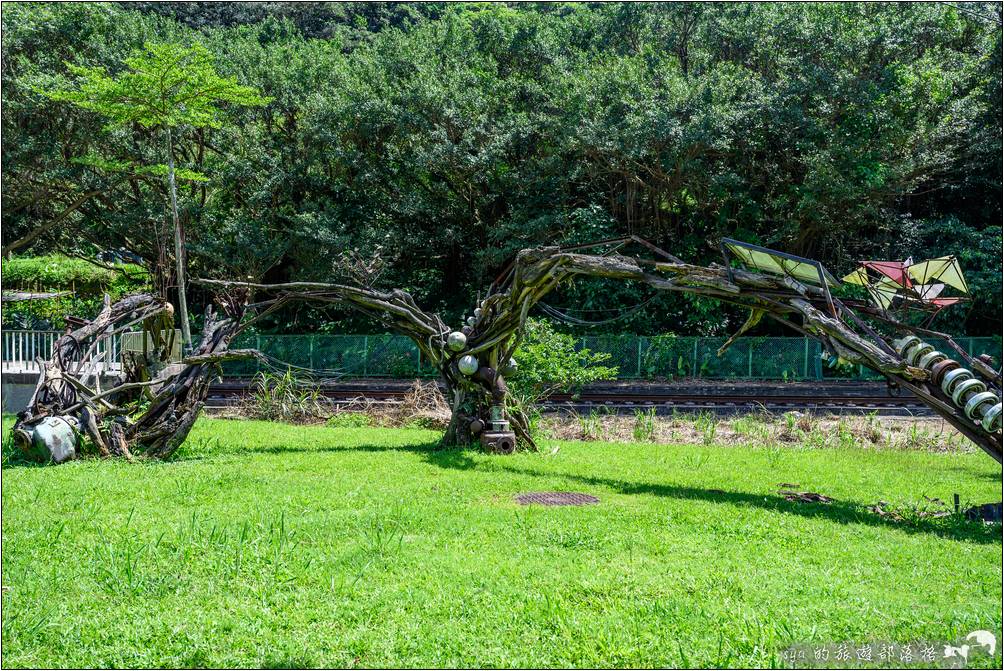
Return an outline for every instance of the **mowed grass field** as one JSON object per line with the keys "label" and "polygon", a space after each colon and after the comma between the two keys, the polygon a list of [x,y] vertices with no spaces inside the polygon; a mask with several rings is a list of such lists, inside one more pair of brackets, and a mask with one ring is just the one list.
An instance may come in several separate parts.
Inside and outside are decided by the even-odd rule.
{"label": "mowed grass field", "polygon": [[[1001,500],[1001,468],[983,454],[939,454],[868,450],[552,442],[541,453],[494,457],[474,451],[436,450],[437,432],[404,429],[303,427],[261,422],[201,419],[174,461],[134,464],[94,459],[45,468],[5,460],[3,471],[3,667],[618,666],[778,666],[789,643],[954,641],[979,628],[1001,635],[1001,530],[953,518],[888,520],[868,509],[880,500],[904,509],[958,493],[965,504]],[[521,492],[554,490],[592,493],[601,503],[582,507],[520,507],[512,498]],[[834,498],[831,504],[789,502],[777,493],[781,482]],[[1001,667],[999,647],[995,659],[973,654],[970,666]]]}

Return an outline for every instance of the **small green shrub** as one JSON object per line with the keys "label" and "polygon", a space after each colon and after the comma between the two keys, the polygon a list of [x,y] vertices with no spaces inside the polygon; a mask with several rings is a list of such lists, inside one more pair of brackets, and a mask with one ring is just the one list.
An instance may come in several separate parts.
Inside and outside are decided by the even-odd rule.
{"label": "small green shrub", "polygon": [[600,440],[603,436],[603,426],[599,414],[596,410],[592,410],[585,416],[578,416],[582,437],[585,440]]}
{"label": "small green shrub", "polygon": [[704,411],[700,413],[695,421],[695,429],[701,434],[703,443],[709,445],[713,443],[717,434],[717,428],[718,418],[714,413]]}
{"label": "small green shrub", "polygon": [[372,419],[364,413],[358,412],[338,412],[331,416],[326,422],[327,426],[335,428],[351,428],[368,427],[373,425]]}
{"label": "small green shrub", "polygon": [[634,417],[633,436],[635,441],[642,442],[649,442],[654,441],[656,429],[656,413],[655,408],[651,408],[644,411],[640,410],[635,410]]}
{"label": "small green shrub", "polygon": [[572,391],[592,381],[614,379],[618,372],[617,367],[604,365],[611,357],[606,353],[595,353],[586,348],[576,348],[577,339],[573,336],[556,331],[552,324],[546,320],[528,319],[525,326],[524,337],[514,356],[518,366],[517,371],[507,378],[511,392],[523,398],[540,399],[557,389]]}
{"label": "small green shrub", "polygon": [[[512,411],[520,412],[528,419],[530,435],[535,439],[543,437],[538,406],[542,399],[556,390],[574,391],[589,382],[616,378],[618,368],[602,365],[610,359],[610,355],[605,353],[594,353],[585,348],[576,349],[577,339],[570,335],[560,333],[546,320],[528,319],[525,326],[524,337],[514,355],[517,365],[517,371],[507,377],[508,389],[507,404]],[[596,418],[597,427],[600,421]]]}
{"label": "small green shrub", "polygon": [[278,421],[302,421],[316,419],[326,414],[326,402],[316,385],[305,383],[295,378],[289,369],[282,375],[260,371],[253,380],[253,391],[245,401],[243,409],[248,416],[258,419]]}

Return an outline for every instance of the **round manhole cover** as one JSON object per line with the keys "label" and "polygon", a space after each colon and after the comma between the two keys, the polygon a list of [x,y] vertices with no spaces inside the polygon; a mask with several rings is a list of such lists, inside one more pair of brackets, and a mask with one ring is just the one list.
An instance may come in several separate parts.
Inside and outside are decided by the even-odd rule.
{"label": "round manhole cover", "polygon": [[586,494],[574,492],[533,492],[518,495],[515,497],[517,502],[522,505],[528,505],[535,504],[549,506],[563,506],[570,505],[577,506],[598,503],[599,499],[594,496]]}

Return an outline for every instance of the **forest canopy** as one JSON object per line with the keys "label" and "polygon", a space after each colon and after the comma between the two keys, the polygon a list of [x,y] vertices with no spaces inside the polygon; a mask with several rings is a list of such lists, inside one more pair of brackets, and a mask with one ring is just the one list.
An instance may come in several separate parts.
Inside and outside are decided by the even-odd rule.
{"label": "forest canopy", "polygon": [[[102,68],[113,76],[149,44],[201,45],[220,74],[264,94],[261,106],[224,105],[214,124],[176,128],[172,153],[179,170],[179,209],[190,276],[276,281],[337,279],[365,260],[373,284],[408,289],[422,306],[457,323],[519,248],[638,234],[686,259],[702,264],[719,258],[718,240],[728,236],[819,259],[839,277],[864,259],[958,255],[976,300],[937,323],[943,329],[977,336],[1001,332],[1001,5],[997,3],[653,4],[545,3],[22,3],[4,6],[2,29],[3,247],[5,256],[120,254],[145,266],[157,287],[173,286],[167,187],[155,168],[164,162],[162,137],[144,124],[109,125],[104,117],[50,95],[73,84],[81,68]],[[651,294],[643,287],[586,281],[559,290],[548,301],[594,320],[646,301],[644,307],[606,331],[721,335],[745,318],[707,299]],[[374,325],[348,312],[299,308],[278,314],[264,328],[288,332],[371,332]],[[196,314],[209,296],[195,292],[188,303]]]}

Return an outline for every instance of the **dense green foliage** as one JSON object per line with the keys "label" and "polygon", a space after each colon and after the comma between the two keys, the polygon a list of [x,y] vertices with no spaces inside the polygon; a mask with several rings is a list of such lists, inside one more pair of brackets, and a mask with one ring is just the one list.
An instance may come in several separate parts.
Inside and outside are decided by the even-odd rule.
{"label": "dense green foliage", "polygon": [[528,419],[530,432],[536,440],[540,435],[540,403],[544,397],[560,389],[564,392],[576,392],[584,385],[590,382],[615,379],[618,374],[617,366],[606,365],[612,356],[608,353],[594,352],[581,345],[578,339],[571,335],[558,332],[549,321],[530,318],[526,322],[522,339],[513,357],[518,369],[506,376],[509,394],[506,401],[517,408]]}
{"label": "dense green foliage", "polygon": [[134,124],[147,128],[189,126],[196,128],[221,128],[217,105],[221,103],[261,105],[269,102],[249,87],[239,85],[233,78],[221,78],[214,70],[212,54],[198,42],[189,47],[168,43],[146,43],[144,47],[124,60],[125,71],[116,78],[110,77],[104,68],[66,65],[78,81],[74,88],[39,91],[54,100],[70,102],[108,118],[113,125],[130,126]]}
{"label": "dense green foliage", "polygon": [[134,264],[107,264],[100,266],[86,260],[55,255],[34,257],[17,257],[1,263],[4,289],[32,292],[71,292],[71,295],[47,299],[4,304],[3,326],[9,328],[62,329],[66,326],[62,318],[67,315],[90,316],[99,310],[106,293],[113,302],[127,294],[148,288],[149,278],[144,268]]}
{"label": "dense green foliage", "polygon": [[[5,244],[62,215],[61,223],[24,247],[33,251],[126,247],[153,265],[162,261],[155,243],[167,202],[162,179],[142,172],[122,179],[80,159],[92,154],[142,167],[162,163],[162,140],[148,128],[107,129],[99,116],[36,93],[65,85],[77,67],[116,69],[146,41],[204,45],[219,72],[272,98],[261,108],[228,107],[217,128],[180,128],[174,149],[179,168],[211,176],[209,183],[185,182],[179,197],[192,274],[279,279],[330,278],[336,258],[344,249],[377,250],[390,262],[380,282],[411,290],[422,304],[457,320],[517,248],[533,244],[574,242],[635,232],[695,263],[715,260],[718,238],[728,235],[819,258],[840,275],[861,258],[917,258],[956,251],[973,279],[974,310],[959,309],[939,323],[954,332],[997,333],[1001,319],[1001,8],[994,4],[535,4],[369,5],[313,3],[80,5],[14,4],[3,12],[3,220]],[[722,334],[740,317],[709,301],[663,295],[613,328],[645,333]],[[635,286],[585,281],[548,299],[556,304],[603,312],[643,301],[649,293]],[[318,312],[297,307],[266,326],[287,331],[316,331]],[[327,311],[328,331],[372,330],[368,321]]]}
{"label": "dense green foliage", "polygon": [[[780,653],[791,643],[957,641],[975,629],[1001,632],[1001,529],[946,518],[883,519],[870,509],[881,498],[894,510],[925,505],[924,496],[980,502],[1000,497],[1000,468],[983,455],[839,448],[626,444],[561,442],[561,450],[499,458],[474,451],[437,450],[437,432],[379,428],[334,428],[201,419],[172,464],[92,459],[44,468],[3,463],[3,646],[5,667],[500,667],[781,667]],[[581,491],[599,497],[597,505],[565,508],[520,507],[512,497],[529,491]],[[786,501],[777,491],[782,481],[833,497],[830,505]],[[1001,668],[1000,647],[992,659],[973,650],[967,668]]]}
{"label": "dense green foliage", "polygon": [[611,359],[608,353],[596,353],[580,345],[577,339],[567,334],[557,332],[551,324],[544,320],[528,319],[522,340],[514,355],[518,370],[507,377],[512,390],[519,396],[533,398],[532,405],[536,405],[536,400],[556,389],[574,390],[591,381],[615,379],[618,371],[616,366],[603,365]]}

